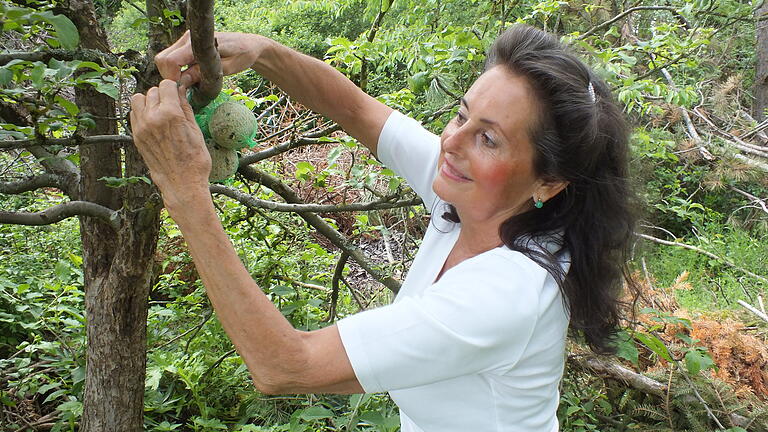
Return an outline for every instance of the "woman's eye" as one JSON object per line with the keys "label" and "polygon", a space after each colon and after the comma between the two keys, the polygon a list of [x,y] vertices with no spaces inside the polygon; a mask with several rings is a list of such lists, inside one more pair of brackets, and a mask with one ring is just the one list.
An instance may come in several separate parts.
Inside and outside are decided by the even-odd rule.
{"label": "woman's eye", "polygon": [[456,116],[456,121],[458,124],[462,124],[466,121],[466,117],[460,112],[458,112]]}
{"label": "woman's eye", "polygon": [[487,133],[482,133],[481,137],[483,144],[484,144],[490,147],[494,147],[497,145],[496,144],[492,137]]}

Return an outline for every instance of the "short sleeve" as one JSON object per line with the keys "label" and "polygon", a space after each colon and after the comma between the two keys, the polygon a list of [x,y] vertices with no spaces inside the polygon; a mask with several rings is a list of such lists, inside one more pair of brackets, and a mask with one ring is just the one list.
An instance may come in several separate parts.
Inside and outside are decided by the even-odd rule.
{"label": "short sleeve", "polygon": [[397,111],[393,111],[387,120],[379,137],[377,152],[379,158],[383,164],[405,179],[412,188],[422,199],[428,209],[433,205],[436,195],[432,190],[432,183],[437,173],[437,164],[440,147],[440,137],[426,130],[417,120],[408,117]]}
{"label": "short sleeve", "polygon": [[415,387],[470,374],[511,368],[521,357],[529,343],[537,323],[539,291],[545,280],[545,271],[519,253],[504,254],[491,252],[482,255],[483,259],[470,258],[446,272],[441,279],[426,290],[423,295],[403,298],[394,304],[363,312],[344,319],[337,323],[344,346],[358,380],[366,392],[389,391]]}

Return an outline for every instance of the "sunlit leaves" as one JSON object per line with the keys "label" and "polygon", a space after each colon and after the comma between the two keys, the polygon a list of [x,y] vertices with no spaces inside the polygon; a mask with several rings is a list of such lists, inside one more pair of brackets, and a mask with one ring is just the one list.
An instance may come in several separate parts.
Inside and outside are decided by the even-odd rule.
{"label": "sunlit leaves", "polygon": [[3,31],[8,31],[12,30],[27,34],[34,33],[41,33],[47,30],[56,37],[47,37],[46,41],[51,47],[55,48],[59,47],[67,49],[75,49],[79,43],[79,33],[75,25],[66,16],[55,14],[50,11],[38,11],[31,9],[11,6],[5,3],[0,3],[0,18],[3,23]]}

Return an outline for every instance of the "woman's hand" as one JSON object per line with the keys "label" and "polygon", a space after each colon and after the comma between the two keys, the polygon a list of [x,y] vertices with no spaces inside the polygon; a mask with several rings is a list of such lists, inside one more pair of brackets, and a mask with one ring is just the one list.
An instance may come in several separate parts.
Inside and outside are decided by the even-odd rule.
{"label": "woman's hand", "polygon": [[[171,46],[156,55],[154,59],[159,71],[164,78],[178,81],[181,86],[190,87],[201,80],[199,67],[195,62],[194,56],[192,51],[189,30],[182,37]],[[238,33],[215,33],[217,48],[221,57],[223,73],[229,75],[242,71],[251,67],[255,61],[260,47],[260,41],[266,40],[258,35]],[[182,72],[184,66],[190,67]]]}
{"label": "woman's hand", "polygon": [[211,160],[201,132],[195,121],[193,111],[186,98],[186,90],[184,86],[178,87],[176,82],[166,79],[161,82],[158,87],[151,88],[146,95],[134,94],[131,99],[132,110],[130,116],[134,142],[148,167],[152,178],[162,192],[166,207],[170,210],[191,204],[201,193],[208,197],[208,177],[211,167]]}

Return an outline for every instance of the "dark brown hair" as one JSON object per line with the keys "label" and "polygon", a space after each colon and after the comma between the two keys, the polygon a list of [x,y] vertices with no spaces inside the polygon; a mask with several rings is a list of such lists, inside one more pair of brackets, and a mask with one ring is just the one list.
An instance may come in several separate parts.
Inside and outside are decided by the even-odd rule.
{"label": "dark brown hair", "polygon": [[[485,70],[498,66],[506,67],[510,72],[526,78],[532,86],[538,105],[538,116],[529,133],[534,149],[534,171],[544,180],[568,181],[566,188],[539,208],[535,208],[509,218],[500,227],[501,238],[507,247],[525,254],[550,272],[558,283],[571,317],[571,329],[581,331],[592,350],[604,353],[613,351],[612,339],[618,330],[623,280],[628,274],[626,262],[634,228],[633,195],[628,176],[628,126],[621,110],[614,101],[607,85],[553,35],[525,25],[513,25],[500,35],[489,50]],[[561,250],[558,254],[549,253],[542,243],[554,239],[560,242]],[[566,250],[570,257],[570,267],[566,274],[560,263]],[[453,209],[446,219],[458,221],[457,212]]]}

